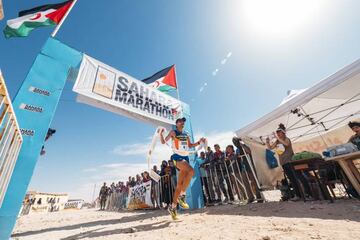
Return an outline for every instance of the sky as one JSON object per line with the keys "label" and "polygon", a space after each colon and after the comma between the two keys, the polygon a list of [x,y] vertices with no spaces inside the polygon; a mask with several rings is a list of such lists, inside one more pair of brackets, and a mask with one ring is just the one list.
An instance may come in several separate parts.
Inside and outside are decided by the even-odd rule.
{"label": "sky", "polygon": [[[184,0],[178,1],[156,0],[121,0],[91,1],[79,0],[55,37],[62,42],[138,79],[143,79],[175,63],[181,100],[189,104],[191,108],[193,130],[197,137],[206,136],[211,144],[219,143],[223,148],[230,143],[234,131],[250,123],[278,106],[289,90],[307,88],[330,75],[359,58],[360,48],[359,13],[360,1],[354,0],[270,0]],[[67,82],[51,127],[58,131],[46,144],[46,155],[39,158],[28,190],[70,193],[70,197],[91,200],[95,183],[97,192],[101,183],[123,180],[146,169],[145,154],[155,127],[76,102],[76,95],[71,91],[73,82]],[[12,99],[20,87],[36,56],[54,28],[35,29],[27,38],[0,39],[0,65]],[[24,1],[16,0],[3,0],[5,17],[0,23],[0,28],[4,28],[8,19],[15,18],[19,11],[44,4],[60,2],[51,0]],[[166,147],[158,146],[154,158],[159,161],[168,157],[170,153]]]}

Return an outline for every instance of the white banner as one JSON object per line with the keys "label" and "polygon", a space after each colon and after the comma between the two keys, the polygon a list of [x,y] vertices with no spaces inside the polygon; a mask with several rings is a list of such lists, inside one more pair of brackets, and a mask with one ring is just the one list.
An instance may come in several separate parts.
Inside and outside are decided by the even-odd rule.
{"label": "white banner", "polygon": [[75,85],[74,84],[73,91],[79,94],[77,100],[81,102],[135,119],[151,123],[157,126],[160,125],[166,126],[173,125],[176,119],[180,117],[182,110],[180,101],[168,95],[157,90],[142,82],[99,61],[84,54]]}
{"label": "white banner", "polygon": [[129,189],[129,194],[128,201],[127,205],[128,209],[141,209],[150,208],[153,206],[151,200],[151,181],[148,181]]}

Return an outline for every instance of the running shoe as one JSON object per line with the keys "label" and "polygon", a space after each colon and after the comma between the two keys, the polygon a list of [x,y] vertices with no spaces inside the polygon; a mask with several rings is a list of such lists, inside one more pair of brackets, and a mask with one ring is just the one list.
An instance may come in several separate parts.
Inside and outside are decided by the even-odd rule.
{"label": "running shoe", "polygon": [[171,205],[171,203],[169,207],[168,206],[168,211],[170,214],[173,220],[178,220],[176,208],[173,208]]}
{"label": "running shoe", "polygon": [[187,204],[185,200],[186,196],[184,195],[180,196],[179,195],[178,202],[181,208],[185,209],[189,209],[189,205]]}

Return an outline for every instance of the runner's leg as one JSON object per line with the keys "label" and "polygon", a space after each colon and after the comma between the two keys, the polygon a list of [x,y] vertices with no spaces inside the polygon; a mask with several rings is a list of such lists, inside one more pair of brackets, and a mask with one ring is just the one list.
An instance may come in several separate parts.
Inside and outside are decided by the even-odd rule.
{"label": "runner's leg", "polygon": [[185,170],[186,173],[185,178],[181,187],[181,191],[185,193],[187,188],[189,185],[193,176],[194,176],[194,171],[192,167],[185,161],[184,160]]}
{"label": "runner's leg", "polygon": [[176,165],[179,170],[179,176],[177,185],[174,193],[173,200],[173,207],[177,207],[176,206],[178,202],[178,198],[182,190],[182,187],[184,184],[185,179],[187,174],[186,172],[186,168],[184,168],[184,164],[182,163],[185,161],[177,161],[177,163]]}

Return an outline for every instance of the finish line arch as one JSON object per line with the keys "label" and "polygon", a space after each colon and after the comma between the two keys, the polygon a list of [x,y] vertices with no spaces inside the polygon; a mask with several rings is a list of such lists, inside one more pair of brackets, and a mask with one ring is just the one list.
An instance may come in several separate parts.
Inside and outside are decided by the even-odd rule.
{"label": "finish line arch", "polygon": [[[83,64],[84,54],[68,46],[53,38],[49,38],[36,58],[27,76],[13,102],[13,106],[22,132],[34,132],[31,136],[23,135],[23,141],[21,149],[0,210],[0,239],[9,239],[14,226],[29,184],[42,147],[44,143],[45,137],[54,115],[65,84],[68,79],[74,79],[76,76],[74,69],[79,69]],[[161,125],[169,128],[175,119],[169,118],[169,121],[163,121],[155,116],[148,118],[139,112],[135,112],[125,108],[120,112],[115,110],[116,108],[109,103],[92,99],[81,91],[87,89],[83,86],[76,89],[74,85],[74,91],[80,94],[80,101],[110,111],[118,113],[143,122],[152,124],[155,126]],[[200,180],[200,174],[194,156],[190,156],[190,162],[195,171],[195,176],[192,180],[187,193],[187,200],[191,208],[203,208],[203,201]],[[187,104],[181,102],[181,115],[187,118],[185,129],[190,135],[191,139],[193,136],[191,121],[190,108]],[[26,109],[22,106],[31,106]]]}

